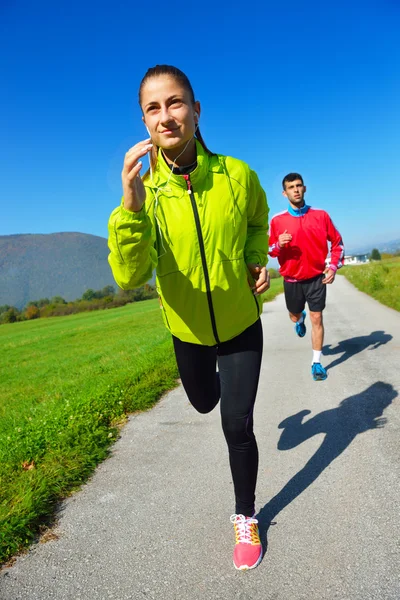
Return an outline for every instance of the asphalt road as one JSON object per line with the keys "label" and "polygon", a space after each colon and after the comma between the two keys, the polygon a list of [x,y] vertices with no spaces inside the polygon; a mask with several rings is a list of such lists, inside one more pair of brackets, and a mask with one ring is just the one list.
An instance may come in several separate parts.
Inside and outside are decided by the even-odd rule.
{"label": "asphalt road", "polygon": [[324,362],[330,377],[324,382],[313,382],[310,373],[311,349],[309,330],[304,340],[296,337],[287,316],[282,295],[264,307],[263,319],[265,346],[262,373],[255,413],[255,428],[260,454],[257,505],[266,554],[258,569],[242,573],[235,570],[232,563],[233,529],[229,519],[234,507],[227,455],[217,409],[210,415],[199,415],[192,409],[180,387],[167,395],[149,412],[131,417],[109,458],[97,470],[90,482],[61,506],[56,540],[35,546],[0,575],[0,600],[151,600],[243,600],[259,598],[269,600],[398,600],[400,596],[400,441],[400,315],[355,290],[344,278],[339,277],[329,289],[328,306],[325,313],[326,339]]}

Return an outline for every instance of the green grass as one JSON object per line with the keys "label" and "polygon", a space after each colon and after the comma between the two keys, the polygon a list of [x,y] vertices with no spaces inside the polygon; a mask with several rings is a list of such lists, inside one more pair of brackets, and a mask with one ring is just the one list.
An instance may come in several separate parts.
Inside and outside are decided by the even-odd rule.
{"label": "green grass", "polygon": [[270,280],[270,286],[269,290],[262,295],[263,302],[268,302],[272,300],[278,295],[283,292],[283,279],[284,278],[280,277],[279,278],[275,278]]}
{"label": "green grass", "polygon": [[51,520],[57,501],[78,487],[91,474],[98,463],[105,458],[118,432],[118,426],[126,414],[151,407],[163,392],[174,387],[178,375],[170,336],[163,324],[157,299],[94,313],[81,313],[73,316],[16,323],[0,327],[1,392],[0,411],[0,563],[6,560],[34,539],[42,525]]}
{"label": "green grass", "polygon": [[357,265],[344,267],[338,272],[343,275],[356,287],[360,290],[370,295],[380,302],[396,310],[400,311],[400,258],[392,258],[374,262],[363,265]]}
{"label": "green grass", "polygon": [[[4,562],[35,539],[42,526],[51,522],[57,502],[79,487],[106,456],[118,433],[118,424],[123,423],[128,413],[149,409],[165,391],[174,387],[178,376],[170,335],[163,324],[157,299],[113,309],[9,324],[0,326],[0,563]],[[271,280],[271,288],[262,298],[268,302],[282,291],[282,278]]]}

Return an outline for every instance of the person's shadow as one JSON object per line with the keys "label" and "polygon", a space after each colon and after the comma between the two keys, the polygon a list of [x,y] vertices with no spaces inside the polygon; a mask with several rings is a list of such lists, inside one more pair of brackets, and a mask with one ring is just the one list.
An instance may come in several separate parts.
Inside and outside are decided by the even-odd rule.
{"label": "person's shadow", "polygon": [[282,488],[280,492],[267,503],[256,516],[259,522],[260,535],[265,552],[267,548],[267,532],[275,517],[313,483],[326,468],[348,447],[357,435],[373,429],[385,426],[386,420],[382,415],[384,411],[398,394],[390,384],[380,382],[376,382],[364,391],[343,400],[337,408],[326,410],[310,418],[303,423],[303,418],[312,411],[306,409],[290,416],[280,423],[278,427],[283,430],[277,446],[279,450],[288,450],[294,448],[306,440],[317,434],[325,433],[325,437],[320,447],[301,470]]}
{"label": "person's shadow", "polygon": [[339,354],[343,354],[325,367],[328,370],[333,368],[358,353],[367,349],[372,350],[376,349],[380,346],[385,344],[392,340],[392,335],[387,334],[383,331],[375,331],[368,335],[355,337],[340,341],[337,346],[332,348],[330,344],[323,346],[323,355],[326,356]]}

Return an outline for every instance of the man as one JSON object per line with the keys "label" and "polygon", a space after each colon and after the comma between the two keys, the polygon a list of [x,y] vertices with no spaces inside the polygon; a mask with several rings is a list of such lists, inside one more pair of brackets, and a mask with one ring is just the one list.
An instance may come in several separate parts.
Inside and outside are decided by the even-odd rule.
{"label": "man", "polygon": [[[324,339],[323,312],[326,301],[326,285],[333,283],[337,269],[341,267],[344,254],[342,238],[326,211],[309,207],[304,200],[306,189],[301,175],[297,173],[290,173],[283,178],[283,194],[289,201],[288,209],[272,218],[270,225],[270,241],[269,254],[273,257],[277,257],[280,265],[280,272],[284,278],[284,288],[286,304],[290,318],[295,324],[295,332],[300,337],[304,337],[306,330],[305,320],[306,314],[304,308],[307,301],[312,329],[311,333],[313,354],[311,370],[314,381],[326,380],[328,374],[320,361]],[[331,257],[329,267],[325,263],[328,252],[328,240],[331,244]]]}

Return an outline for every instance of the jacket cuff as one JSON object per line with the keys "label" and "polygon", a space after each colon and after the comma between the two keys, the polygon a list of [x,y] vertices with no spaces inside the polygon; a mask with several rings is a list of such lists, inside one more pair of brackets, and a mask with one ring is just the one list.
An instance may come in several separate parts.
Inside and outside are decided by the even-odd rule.
{"label": "jacket cuff", "polygon": [[120,213],[121,217],[125,220],[132,221],[142,221],[146,216],[146,212],[144,208],[144,203],[140,211],[136,212],[130,211],[126,209],[125,208],[123,204],[124,200],[123,196],[122,198],[120,208]]}
{"label": "jacket cuff", "polygon": [[333,271],[336,272],[338,269],[339,268],[335,265],[330,264],[328,268]]}
{"label": "jacket cuff", "polygon": [[266,257],[260,257],[260,255],[249,255],[251,256],[247,256],[244,258],[246,265],[251,264],[257,264],[261,266],[262,267],[266,266],[268,262],[268,256]]}

